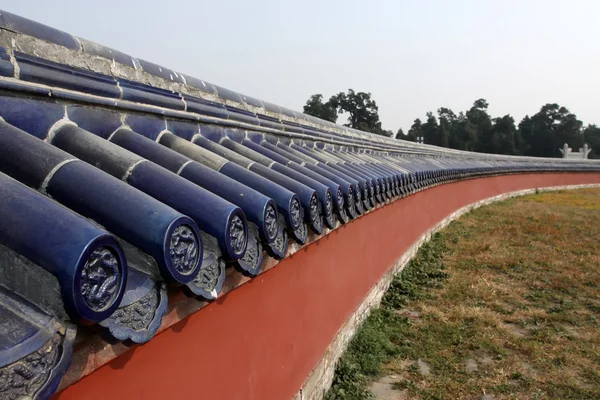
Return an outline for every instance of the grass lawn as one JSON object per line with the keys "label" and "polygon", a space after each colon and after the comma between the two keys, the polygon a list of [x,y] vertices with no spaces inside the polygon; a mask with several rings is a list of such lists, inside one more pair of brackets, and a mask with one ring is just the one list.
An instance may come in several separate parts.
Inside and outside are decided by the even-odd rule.
{"label": "grass lawn", "polygon": [[376,398],[381,400],[418,399],[600,399],[600,189],[581,190],[538,194],[509,200],[478,209],[460,218],[435,236],[394,280],[380,308],[373,310],[338,363],[333,386],[326,395],[327,400]]}

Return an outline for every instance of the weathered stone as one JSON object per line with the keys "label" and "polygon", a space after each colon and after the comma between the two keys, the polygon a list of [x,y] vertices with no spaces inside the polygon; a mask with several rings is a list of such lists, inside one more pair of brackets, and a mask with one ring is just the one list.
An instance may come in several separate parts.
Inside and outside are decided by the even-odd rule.
{"label": "weathered stone", "polygon": [[395,387],[393,380],[391,377],[385,377],[374,383],[369,387],[375,397],[376,400],[404,400],[409,398],[407,390],[397,390]]}
{"label": "weathered stone", "polygon": [[417,362],[418,367],[420,374],[426,376],[430,374],[430,366],[428,363],[421,359],[418,359]]}
{"label": "weathered stone", "polygon": [[475,360],[473,359],[467,359],[466,362],[465,371],[469,373],[472,373],[478,371],[478,366]]}

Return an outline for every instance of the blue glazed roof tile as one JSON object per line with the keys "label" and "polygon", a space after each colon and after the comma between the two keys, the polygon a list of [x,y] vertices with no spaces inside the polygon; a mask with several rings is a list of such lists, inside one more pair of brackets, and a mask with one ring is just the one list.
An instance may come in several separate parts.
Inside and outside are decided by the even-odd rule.
{"label": "blue glazed roof tile", "polygon": [[39,83],[51,86],[55,86],[68,89],[110,98],[116,98],[120,97],[121,93],[114,78],[104,75],[68,66],[18,52],[15,52],[15,58],[20,70],[19,75],[21,80]]}
{"label": "blue glazed roof tile", "polygon": [[108,138],[122,123],[120,114],[114,111],[79,105],[71,105],[67,107],[67,118],[75,123],[82,128],[98,135],[104,138]]}
{"label": "blue glazed roof tile", "polygon": [[140,62],[135,58],[127,55],[119,51],[84,39],[78,38],[84,52],[91,55],[99,56],[112,61],[137,69],[141,68]]}
{"label": "blue glazed roof tile", "polygon": [[228,113],[224,106],[195,97],[186,95],[184,95],[184,100],[187,106],[186,109],[187,111],[213,117],[227,119]]}
{"label": "blue glazed roof tile", "polygon": [[14,67],[10,61],[10,57],[7,52],[5,48],[0,46],[0,74],[1,76],[5,76],[12,77],[14,74]]}
{"label": "blue glazed roof tile", "polygon": [[198,89],[210,95],[217,96],[217,90],[213,84],[203,80],[184,74],[181,74],[185,80],[186,84],[196,89]]}
{"label": "blue glazed roof tile", "polygon": [[213,85],[215,88],[219,97],[224,100],[226,100],[233,101],[238,103],[243,104],[243,99],[241,94],[217,85]]}
{"label": "blue glazed roof tile", "polygon": [[44,102],[20,97],[0,96],[0,115],[6,122],[39,138],[44,138],[47,134],[51,126],[64,117],[65,111],[65,106],[51,102]]}
{"label": "blue glazed roof tile", "polygon": [[2,396],[8,399],[17,398],[48,399],[58,387],[61,378],[66,371],[70,363],[73,343],[75,339],[76,327],[70,323],[66,324],[48,314],[26,299],[0,285],[0,372],[3,378],[3,387]]}
{"label": "blue glazed roof tile", "polygon": [[66,33],[39,23],[17,15],[9,13],[5,11],[0,11],[0,27],[7,30],[24,34],[65,47],[70,49],[77,50],[81,48],[78,41],[72,36]]}
{"label": "blue glazed roof tile", "polygon": [[170,109],[181,110],[185,110],[185,104],[181,96],[173,92],[143,84],[121,79],[118,81],[123,93],[122,99],[138,103],[158,106]]}
{"label": "blue glazed roof tile", "polygon": [[168,81],[180,83],[184,83],[185,79],[184,77],[173,70],[166,68],[160,66],[151,62],[142,59],[138,59],[138,61],[144,71],[153,75],[161,77]]}

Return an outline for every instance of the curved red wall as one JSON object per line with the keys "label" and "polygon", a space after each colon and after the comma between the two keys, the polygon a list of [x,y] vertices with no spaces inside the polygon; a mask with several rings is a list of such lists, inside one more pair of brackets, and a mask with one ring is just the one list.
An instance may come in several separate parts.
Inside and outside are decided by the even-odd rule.
{"label": "curved red wall", "polygon": [[425,231],[456,210],[475,202],[504,193],[531,188],[593,183],[600,183],[600,173],[566,174],[527,174],[468,180],[438,186],[418,193],[374,211],[340,228],[279,264],[275,267],[163,332],[146,344],[132,349],[55,396],[60,399],[149,399],[188,398],[262,400],[290,399],[299,389],[341,327],[380,278]]}

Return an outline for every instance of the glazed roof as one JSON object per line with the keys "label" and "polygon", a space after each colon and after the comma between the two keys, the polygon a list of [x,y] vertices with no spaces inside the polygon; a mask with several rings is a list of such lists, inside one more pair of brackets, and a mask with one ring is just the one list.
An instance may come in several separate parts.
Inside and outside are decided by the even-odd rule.
{"label": "glazed roof", "polygon": [[[0,388],[0,398],[25,395],[45,399],[55,391],[72,357],[71,346],[76,340],[82,349],[111,347],[114,355],[127,349],[114,341],[143,343],[175,321],[167,311],[180,307],[179,319],[196,311],[209,301],[276,265],[278,261],[351,220],[415,192],[451,181],[491,175],[552,171],[599,171],[598,162],[478,154],[398,141],[340,126],[220,87],[5,12],[0,12],[0,320],[0,376],[8,377]],[[14,371],[26,367],[29,355],[40,352],[51,358],[27,380]],[[65,386],[91,371],[76,358]]]}

